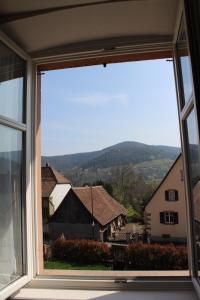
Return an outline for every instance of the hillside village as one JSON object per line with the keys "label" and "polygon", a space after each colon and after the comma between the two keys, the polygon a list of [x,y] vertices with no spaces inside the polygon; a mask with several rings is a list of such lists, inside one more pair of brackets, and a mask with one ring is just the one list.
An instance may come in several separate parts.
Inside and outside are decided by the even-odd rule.
{"label": "hillside village", "polygon": [[[43,230],[44,244],[49,246],[62,236],[67,240],[92,240],[107,244],[114,252],[116,257],[122,256],[121,252],[124,246],[140,242],[148,244],[156,243],[163,244],[173,243],[175,245],[186,245],[186,218],[185,197],[182,158],[181,153],[176,159],[162,180],[157,186],[148,198],[138,203],[133,203],[132,210],[134,214],[130,216],[130,201],[121,201],[114,196],[112,186],[99,180],[100,185],[91,184],[93,185],[76,186],[60,172],[47,163],[42,168],[42,197],[43,219]],[[128,195],[135,190],[130,190],[128,185],[124,183],[123,187],[128,189],[128,194],[126,190],[122,196],[131,200],[135,195]],[[127,174],[131,177],[128,171],[123,179],[129,181]],[[139,179],[137,177],[136,184],[140,185]],[[141,203],[144,207],[139,207]],[[128,166],[126,170],[130,171]]]}

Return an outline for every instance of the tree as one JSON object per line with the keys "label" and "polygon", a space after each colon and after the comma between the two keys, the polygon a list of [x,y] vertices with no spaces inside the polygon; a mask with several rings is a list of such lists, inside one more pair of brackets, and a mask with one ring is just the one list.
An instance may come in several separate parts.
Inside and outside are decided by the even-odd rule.
{"label": "tree", "polygon": [[127,165],[123,166],[119,166],[112,169],[112,176],[113,195],[115,198],[117,200],[125,206],[126,206],[129,211],[134,211],[141,216],[143,211],[143,208],[145,201],[152,192],[153,185],[147,184],[142,176],[135,174],[134,170],[132,165]]}

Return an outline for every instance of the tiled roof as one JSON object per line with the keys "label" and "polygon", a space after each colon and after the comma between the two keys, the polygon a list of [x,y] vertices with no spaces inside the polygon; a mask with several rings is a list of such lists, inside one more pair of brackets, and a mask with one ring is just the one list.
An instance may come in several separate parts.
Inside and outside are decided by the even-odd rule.
{"label": "tiled roof", "polygon": [[122,205],[109,195],[105,189],[101,186],[96,186],[92,187],[80,187],[72,188],[72,189],[76,195],[89,212],[93,215],[96,220],[103,226],[109,223],[113,220],[120,215],[125,215],[128,213],[127,212],[123,205]]}
{"label": "tiled roof", "polygon": [[54,188],[56,184],[70,184],[70,181],[62,175],[62,174],[52,167],[48,165],[42,167],[42,197],[49,197]]}
{"label": "tiled roof", "polygon": [[47,181],[42,181],[42,197],[44,198],[48,198],[51,194],[56,184],[54,181],[49,181],[45,182]]}
{"label": "tiled roof", "polygon": [[50,167],[56,180],[56,183],[59,184],[70,184],[70,181],[59,172],[55,169],[52,167]]}

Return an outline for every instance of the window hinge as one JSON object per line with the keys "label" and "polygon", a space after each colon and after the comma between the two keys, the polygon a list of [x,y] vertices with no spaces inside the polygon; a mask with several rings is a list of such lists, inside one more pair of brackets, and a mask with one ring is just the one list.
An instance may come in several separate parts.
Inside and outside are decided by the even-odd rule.
{"label": "window hinge", "polygon": [[114,283],[121,284],[127,283],[127,279],[125,278],[118,278],[114,280]]}

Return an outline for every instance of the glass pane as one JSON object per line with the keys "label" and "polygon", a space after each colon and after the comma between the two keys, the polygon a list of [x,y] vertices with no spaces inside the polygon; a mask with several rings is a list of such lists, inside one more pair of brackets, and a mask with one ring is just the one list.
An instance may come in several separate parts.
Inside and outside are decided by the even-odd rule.
{"label": "glass pane", "polygon": [[2,288],[22,275],[23,271],[22,270],[22,132],[0,125],[0,289]]}
{"label": "glass pane", "polygon": [[188,144],[188,154],[189,162],[190,182],[191,190],[193,201],[194,227],[194,239],[196,247],[195,252],[196,250],[196,255],[197,257],[196,262],[198,266],[198,271],[200,267],[200,148],[198,142],[198,136],[194,110],[192,111],[189,116],[187,120],[187,124]]}
{"label": "glass pane", "polygon": [[177,43],[177,49],[179,58],[181,73],[183,89],[183,103],[184,105],[187,101],[188,102],[192,95],[192,77],[191,72],[189,55],[188,50],[186,35],[185,29],[185,25],[183,23],[183,25],[180,32],[179,39]]}
{"label": "glass pane", "polygon": [[11,50],[7,47],[4,44],[0,43],[0,115],[13,119],[22,123],[23,119],[23,104],[24,86],[25,66],[25,62],[20,58]]}

